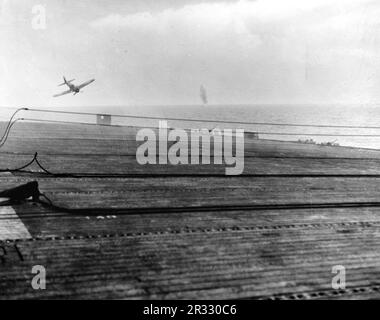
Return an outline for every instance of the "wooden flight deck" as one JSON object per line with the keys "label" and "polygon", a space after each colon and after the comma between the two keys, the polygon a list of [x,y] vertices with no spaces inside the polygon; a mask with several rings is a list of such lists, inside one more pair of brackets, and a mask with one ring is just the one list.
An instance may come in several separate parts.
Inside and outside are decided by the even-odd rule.
{"label": "wooden flight deck", "polygon": [[[44,174],[35,163],[28,169],[34,172],[0,172],[0,191],[32,181],[38,181],[40,189],[56,207],[30,202],[13,204],[1,203],[0,212],[0,299],[49,298],[200,299],[311,299],[380,298],[380,151],[364,149],[310,145],[297,143],[251,139],[245,140],[245,168],[242,176],[226,176],[222,165],[138,165],[135,157],[137,128],[18,122],[14,125],[7,141],[0,150],[0,169],[20,167],[31,160],[37,151],[40,165],[58,176]],[[43,265],[46,269],[47,281],[46,290],[34,290],[31,285],[34,265]],[[334,265],[343,265],[346,269],[346,289],[335,290],[331,286]]]}

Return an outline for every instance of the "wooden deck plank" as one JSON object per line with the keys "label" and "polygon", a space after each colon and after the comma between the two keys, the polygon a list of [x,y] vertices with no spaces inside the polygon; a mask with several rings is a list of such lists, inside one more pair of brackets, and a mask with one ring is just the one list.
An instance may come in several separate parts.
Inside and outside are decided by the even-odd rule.
{"label": "wooden deck plank", "polygon": [[25,206],[16,206],[15,209],[18,215],[33,236],[38,238],[63,237],[97,235],[101,236],[110,235],[130,234],[134,236],[154,235],[159,236],[163,233],[175,234],[180,233],[214,233],[237,230],[267,233],[272,232],[282,233],[283,231],[296,229],[302,230],[317,229],[333,229],[340,233],[349,232],[353,229],[372,228],[380,225],[379,208],[312,209],[292,210],[261,210],[249,211],[239,210],[233,211],[174,213],[146,214],[115,214],[93,215],[78,215],[48,210],[39,206]]}
{"label": "wooden deck plank", "polygon": [[18,239],[28,239],[32,237],[29,232],[22,221],[21,221],[16,212],[11,206],[0,206],[0,241]]}
{"label": "wooden deck plank", "polygon": [[[36,264],[49,266],[47,270],[50,274],[50,290],[45,293],[34,293],[38,296],[53,296],[69,289],[75,294],[76,290],[83,291],[82,281],[86,281],[88,291],[92,286],[100,292],[109,289],[107,283],[117,283],[123,290],[106,293],[115,297],[141,297],[152,296],[158,298],[194,298],[194,293],[207,296],[217,289],[233,294],[234,298],[261,295],[269,296],[279,292],[311,291],[316,288],[327,290],[331,284],[331,267],[337,264],[344,264],[351,273],[349,286],[374,285],[366,280],[369,274],[372,278],[379,275],[378,265],[380,257],[373,249],[379,245],[380,233],[379,228],[362,233],[338,234],[334,231],[324,230],[324,236],[300,232],[294,236],[253,237],[251,232],[235,232],[210,236],[189,234],[178,234],[173,242],[173,236],[163,235],[158,238],[154,237],[109,239],[55,240],[53,249],[50,241],[31,242],[27,241],[16,243],[23,255],[24,261],[8,270],[6,265],[0,272],[10,275],[21,275],[21,282],[29,277],[30,266]],[[13,293],[6,281],[0,284],[2,293]],[[243,286],[251,290],[240,290]],[[363,247],[363,238],[367,244]],[[108,274],[104,274],[104,270],[108,270]]]}
{"label": "wooden deck plank", "polygon": [[[161,177],[152,179],[136,178],[38,178],[41,192],[45,193],[55,205],[70,208],[132,208],[165,207],[229,206],[281,204],[306,204],[361,202],[378,202],[380,198],[380,191],[378,187],[380,178],[324,177],[285,178],[279,177],[257,177],[253,178],[231,177]],[[10,188],[31,181],[31,178],[19,177],[0,178],[3,188]]]}
{"label": "wooden deck plank", "polygon": [[[195,165],[164,165],[160,164],[154,165],[141,165],[137,163],[135,156],[115,155],[58,155],[46,155],[40,154],[39,159],[40,163],[48,170],[54,173],[97,174],[101,174],[150,175],[154,174],[169,175],[225,175],[225,165],[209,165],[205,164]],[[354,175],[380,175],[380,159],[352,159],[332,158],[328,159],[310,158],[274,158],[246,157],[244,160],[244,168],[243,175]],[[32,154],[12,154],[0,153],[0,161],[2,168],[17,168],[22,166],[34,158]],[[27,169],[37,171],[42,171],[35,164]]]}

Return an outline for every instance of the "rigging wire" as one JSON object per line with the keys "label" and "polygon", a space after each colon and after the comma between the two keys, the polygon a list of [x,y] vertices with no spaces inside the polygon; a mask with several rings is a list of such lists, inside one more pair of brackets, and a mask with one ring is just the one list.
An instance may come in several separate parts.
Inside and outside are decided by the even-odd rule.
{"label": "rigging wire", "polygon": [[[266,135],[291,136],[315,136],[338,137],[380,137],[380,134],[345,134],[323,133],[306,133],[284,132],[275,132],[253,131],[243,131],[246,133]],[[71,124],[88,125],[97,126],[126,128],[130,127],[135,128],[142,128],[142,126],[134,125],[125,125],[105,124],[101,124],[91,123],[63,120],[52,120],[44,119],[26,118],[22,118],[18,120],[40,122],[60,123],[65,124]],[[144,126],[144,128],[148,128],[159,129],[159,126]],[[184,128],[184,130],[192,130],[188,129]],[[166,128],[169,129],[176,129],[174,128]]]}
{"label": "rigging wire", "polygon": [[[333,125],[311,124],[284,123],[270,122],[261,122],[239,121],[235,120],[201,119],[173,117],[146,116],[140,115],[113,114],[101,114],[104,115],[108,115],[112,117],[123,118],[153,120],[181,121],[188,122],[213,123],[233,124],[250,125],[277,126],[302,127],[325,128],[335,128],[358,129],[380,129],[380,126],[366,126],[344,125]],[[25,108],[26,111],[33,112],[49,113],[60,114],[83,115],[87,115],[96,116],[102,113],[82,112],[76,111],[54,110],[34,108]]]}
{"label": "rigging wire", "polygon": [[16,122],[23,120],[23,118],[18,118],[16,119],[11,122],[9,122],[9,124],[8,128],[4,134],[0,143],[0,148],[3,147],[7,140],[9,136],[9,132],[10,133],[12,128]]}
{"label": "rigging wire", "polygon": [[[74,121],[52,120],[43,119],[23,118],[18,118],[11,121],[11,119],[8,123],[7,128],[0,142],[0,148],[2,148],[6,142],[8,138],[12,128],[16,122],[23,121],[39,122],[52,123],[69,124],[86,125],[96,126],[126,128],[141,128],[141,126],[131,125],[125,126],[127,125],[98,124],[94,123],[78,122]],[[367,137],[379,138],[380,134],[336,134],[332,133],[327,134],[323,133],[297,133],[279,132],[245,131],[245,133],[250,134],[254,134],[270,136],[297,136],[299,137],[306,136],[335,137]],[[154,126],[144,126],[147,128],[158,129],[158,127]],[[173,129],[172,127],[167,129]]]}
{"label": "rigging wire", "polygon": [[3,135],[0,140],[0,144],[8,134],[10,129],[13,125],[12,123],[14,118],[20,111],[24,111],[29,110],[26,108],[18,108],[13,114],[9,120],[7,124],[6,128]]}
{"label": "rigging wire", "polygon": [[[361,126],[339,125],[299,124],[291,123],[281,123],[259,122],[240,121],[230,120],[201,119],[178,118],[174,117],[143,116],[131,115],[109,114],[110,116],[120,118],[146,119],[156,120],[179,121],[192,122],[215,123],[232,124],[255,125],[278,126],[306,127],[331,128],[342,128],[365,129],[380,129],[380,126]],[[29,109],[29,111],[34,112],[43,112],[63,114],[84,115],[99,115],[96,113],[85,112],[63,111],[54,110],[38,109]]]}

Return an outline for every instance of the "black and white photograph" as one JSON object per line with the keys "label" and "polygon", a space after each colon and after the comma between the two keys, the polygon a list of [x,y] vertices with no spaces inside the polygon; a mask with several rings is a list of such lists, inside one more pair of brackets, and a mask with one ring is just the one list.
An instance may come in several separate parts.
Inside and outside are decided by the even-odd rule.
{"label": "black and white photograph", "polygon": [[237,319],[242,312],[242,300],[380,300],[380,0],[0,0],[0,300],[128,300],[139,300],[134,319],[187,318],[217,316]]}

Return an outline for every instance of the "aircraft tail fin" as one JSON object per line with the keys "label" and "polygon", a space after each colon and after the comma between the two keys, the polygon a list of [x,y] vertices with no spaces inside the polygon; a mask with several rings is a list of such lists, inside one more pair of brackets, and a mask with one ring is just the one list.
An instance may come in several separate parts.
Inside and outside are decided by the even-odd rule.
{"label": "aircraft tail fin", "polygon": [[74,81],[76,79],[74,79],[67,81],[65,77],[63,76],[64,83],[63,81],[63,83],[58,85],[59,86],[67,85]]}

